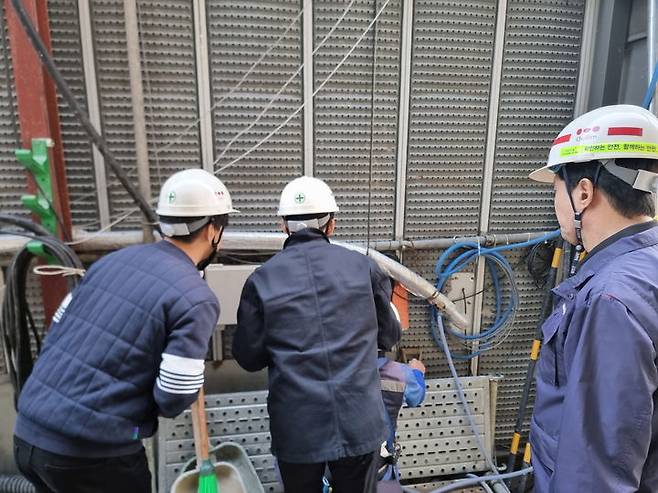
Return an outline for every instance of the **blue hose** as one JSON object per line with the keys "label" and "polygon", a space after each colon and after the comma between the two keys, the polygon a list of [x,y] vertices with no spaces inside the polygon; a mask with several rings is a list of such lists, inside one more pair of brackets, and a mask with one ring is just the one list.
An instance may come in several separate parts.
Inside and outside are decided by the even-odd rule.
{"label": "blue hose", "polygon": [[[462,270],[480,257],[484,257],[491,277],[495,298],[495,316],[492,325],[478,334],[468,335],[449,329],[449,333],[454,337],[467,341],[480,341],[479,349],[469,354],[453,354],[454,359],[461,360],[467,360],[480,355],[491,347],[491,339],[506,325],[518,306],[518,297],[515,286],[513,269],[501,252],[514,249],[523,248],[551,240],[559,236],[561,232],[557,230],[542,236],[528,241],[495,247],[484,247],[472,242],[459,242],[445,250],[436,262],[435,271],[437,278],[436,285],[437,291],[442,291],[447,281],[453,274]],[[438,319],[441,315],[433,305],[430,314],[430,332],[437,346],[442,347],[437,332]],[[507,303],[503,303],[503,295],[497,270],[498,268],[509,280],[512,287],[512,293]],[[454,253],[459,253],[453,260],[447,261]]]}

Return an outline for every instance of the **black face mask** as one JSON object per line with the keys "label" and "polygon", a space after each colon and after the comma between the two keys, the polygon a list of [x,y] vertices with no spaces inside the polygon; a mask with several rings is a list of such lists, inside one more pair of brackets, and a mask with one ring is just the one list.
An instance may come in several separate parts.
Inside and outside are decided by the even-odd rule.
{"label": "black face mask", "polygon": [[223,226],[220,231],[219,235],[216,241],[215,240],[211,241],[212,251],[209,256],[202,260],[197,264],[197,269],[200,271],[204,271],[206,267],[212,263],[215,259],[217,255],[217,248],[220,242],[224,231]]}

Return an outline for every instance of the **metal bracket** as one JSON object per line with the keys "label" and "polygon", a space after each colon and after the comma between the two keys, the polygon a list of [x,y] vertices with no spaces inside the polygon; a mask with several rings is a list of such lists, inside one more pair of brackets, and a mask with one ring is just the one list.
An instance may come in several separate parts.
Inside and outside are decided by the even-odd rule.
{"label": "metal bracket", "polygon": [[[41,224],[50,232],[55,235],[57,231],[57,215],[52,205],[53,201],[52,181],[48,148],[53,147],[53,141],[49,138],[34,138],[32,142],[32,149],[16,149],[15,154],[21,165],[27,169],[37,184],[37,194],[25,194],[20,198],[24,206],[41,219]],[[45,251],[43,243],[33,240],[28,243],[27,248],[33,254],[47,259],[50,265],[57,261]]]}

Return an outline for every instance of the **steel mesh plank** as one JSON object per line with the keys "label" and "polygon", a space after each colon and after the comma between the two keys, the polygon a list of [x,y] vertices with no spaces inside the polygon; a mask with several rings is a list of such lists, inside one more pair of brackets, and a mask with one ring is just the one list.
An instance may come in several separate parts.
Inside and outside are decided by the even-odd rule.
{"label": "steel mesh plank", "polygon": [[[474,444],[473,432],[468,425],[460,404],[456,399],[454,383],[449,380],[428,380],[425,403],[419,408],[403,408],[399,420],[399,438],[404,454],[401,464],[404,478],[419,477],[419,471],[450,471],[454,468],[460,471],[472,471],[481,470],[481,458]],[[280,491],[275,468],[275,459],[270,453],[269,419],[266,412],[267,391],[206,395],[206,411],[211,447],[229,441],[240,444],[245,448],[263,484],[272,489],[267,491]],[[158,435],[158,454],[162,461],[160,465],[160,489],[167,491],[188,460],[194,457],[194,447],[190,411],[186,412],[172,420],[161,419]],[[487,377],[464,378],[465,392],[473,410],[475,422],[486,443],[490,447],[489,381]]]}
{"label": "steel mesh plank", "polygon": [[[484,470],[486,467],[457,392],[454,382],[450,379],[433,379],[426,382],[427,389],[425,399],[419,408],[404,408],[400,411],[398,437],[405,453],[400,460],[401,478],[424,477],[468,471]],[[462,382],[466,398],[485,447],[491,451],[492,436],[490,408],[489,377],[466,377]],[[423,435],[418,436],[416,429]]]}

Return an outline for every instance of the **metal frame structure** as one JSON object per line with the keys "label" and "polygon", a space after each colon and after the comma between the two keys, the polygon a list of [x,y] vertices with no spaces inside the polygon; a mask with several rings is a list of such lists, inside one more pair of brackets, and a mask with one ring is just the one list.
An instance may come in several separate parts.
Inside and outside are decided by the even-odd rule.
{"label": "metal frame structure", "polygon": [[212,123],[212,103],[208,46],[208,37],[205,1],[193,2],[195,38],[195,47],[197,78],[198,104],[202,166],[208,172],[214,173],[214,143]]}
{"label": "metal frame structure", "polygon": [[594,58],[596,62],[596,69],[592,71],[589,95],[589,108],[594,108],[605,105],[616,104],[618,100],[621,80],[621,70],[628,29],[630,11],[629,0],[601,0],[599,10]]}
{"label": "metal frame structure", "polygon": [[[31,149],[32,138],[50,138],[55,144],[49,151],[51,168],[53,199],[53,206],[62,223],[57,227],[61,237],[71,236],[71,217],[62,143],[57,97],[54,84],[47,75],[16,14],[10,0],[5,0],[5,8],[16,90],[17,104],[22,148]],[[42,294],[47,325],[67,291],[66,282],[61,278],[41,278]],[[46,1],[26,0],[23,5],[37,28],[46,46],[52,52]],[[28,189],[32,192],[36,192],[36,186],[33,179],[28,175]]]}
{"label": "metal frame structure", "polygon": [[402,17],[400,85],[397,154],[396,183],[394,240],[400,241],[404,240],[405,230],[406,186],[408,147],[408,139],[411,79],[413,24],[414,9],[412,1],[404,1]]}
{"label": "metal frame structure", "polygon": [[581,115],[587,111],[589,101],[595,49],[595,45],[597,37],[597,23],[600,3],[596,0],[590,0],[586,2],[583,27],[578,83],[574,107],[574,117]]}
{"label": "metal frame structure", "polygon": [[[78,15],[80,26],[80,33],[87,108],[90,120],[98,132],[102,134],[101,116],[96,75],[96,68],[91,17],[90,4],[88,0],[78,0]],[[93,146],[92,155],[96,188],[96,195],[100,226],[105,228],[110,222],[110,213],[106,171],[104,158],[96,146]]]}
{"label": "metal frame structure", "polygon": [[[658,62],[658,0],[647,0],[648,4],[647,29],[648,78],[647,80],[650,81],[654,72],[654,68]],[[656,100],[658,97],[658,88],[654,91],[654,96],[650,108],[658,116],[658,103]]]}
{"label": "metal frame structure", "polygon": [[[484,234],[488,233],[491,207],[496,151],[496,143],[503,59],[505,40],[505,27],[507,11],[507,0],[498,0],[491,82],[488,116],[486,146],[480,208],[479,233]],[[471,334],[477,334],[481,331],[483,309],[484,305],[485,259],[480,257],[477,262],[476,269],[473,310],[473,321]],[[471,360],[471,375],[478,375],[479,358],[474,356]]]}
{"label": "metal frame structure", "polygon": [[314,43],[313,0],[307,0],[303,5],[302,51],[303,61],[303,99],[304,103],[303,118],[304,139],[303,144],[304,150],[303,154],[304,158],[303,170],[305,176],[314,176],[314,101],[313,97],[314,87],[314,68],[313,47]]}

